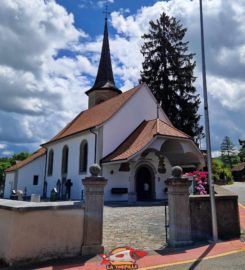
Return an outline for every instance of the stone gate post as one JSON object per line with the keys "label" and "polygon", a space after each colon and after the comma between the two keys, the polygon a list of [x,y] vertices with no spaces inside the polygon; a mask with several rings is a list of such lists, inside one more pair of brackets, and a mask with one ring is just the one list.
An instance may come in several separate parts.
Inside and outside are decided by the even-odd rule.
{"label": "stone gate post", "polygon": [[173,177],[166,180],[166,182],[168,189],[168,196],[169,218],[169,245],[173,247],[188,245],[192,243],[191,228],[190,216],[189,193],[189,188],[192,182],[186,178],[181,178],[182,171],[181,167],[175,166],[177,167],[173,167],[172,172]]}
{"label": "stone gate post", "polygon": [[106,179],[98,176],[100,172],[100,167],[97,165],[91,165],[90,170],[91,176],[86,178],[82,180],[84,187],[85,208],[84,231],[84,242],[82,248],[82,255],[86,256],[89,255],[96,255],[103,252],[104,249],[102,245],[103,231],[103,218],[104,196],[104,188],[107,183]]}

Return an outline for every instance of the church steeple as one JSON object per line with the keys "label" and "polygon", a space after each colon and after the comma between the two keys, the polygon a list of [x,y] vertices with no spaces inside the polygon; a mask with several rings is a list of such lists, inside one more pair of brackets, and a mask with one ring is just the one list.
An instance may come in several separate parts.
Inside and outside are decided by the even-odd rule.
{"label": "church steeple", "polygon": [[114,79],[111,61],[110,49],[109,44],[108,30],[107,19],[107,15],[105,19],[104,32],[103,41],[101,54],[100,61],[96,78],[95,82],[92,88],[85,93],[89,96],[89,107],[91,107],[121,93],[121,91],[116,87]]}

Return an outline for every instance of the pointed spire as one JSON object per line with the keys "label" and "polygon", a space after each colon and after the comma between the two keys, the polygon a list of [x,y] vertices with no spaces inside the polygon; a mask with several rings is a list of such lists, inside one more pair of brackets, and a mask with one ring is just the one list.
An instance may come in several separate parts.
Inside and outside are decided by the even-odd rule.
{"label": "pointed spire", "polygon": [[116,87],[114,79],[111,61],[108,32],[107,17],[107,13],[105,19],[104,32],[103,41],[101,55],[99,66],[96,79],[94,84],[92,88],[89,91],[93,90],[102,89],[102,90],[107,89],[114,90],[121,93],[121,91]]}

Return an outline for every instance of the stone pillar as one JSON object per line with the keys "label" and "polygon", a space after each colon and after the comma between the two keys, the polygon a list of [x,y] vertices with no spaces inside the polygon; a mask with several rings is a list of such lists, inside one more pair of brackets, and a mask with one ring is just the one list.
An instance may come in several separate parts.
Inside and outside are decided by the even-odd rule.
{"label": "stone pillar", "polygon": [[107,183],[106,179],[97,175],[100,173],[100,167],[97,165],[92,165],[90,168],[91,176],[86,178],[82,180],[84,187],[85,208],[84,231],[84,242],[82,248],[82,256],[92,255],[96,255],[103,252],[104,249],[102,245],[103,235],[103,218],[104,196],[104,188]]}
{"label": "stone pillar", "polygon": [[173,177],[166,180],[166,182],[168,189],[168,196],[169,218],[169,245],[172,247],[176,247],[181,246],[188,245],[192,243],[191,229],[190,215],[189,192],[189,188],[192,182],[186,178],[181,177],[182,172],[182,168],[175,166],[172,170]]}

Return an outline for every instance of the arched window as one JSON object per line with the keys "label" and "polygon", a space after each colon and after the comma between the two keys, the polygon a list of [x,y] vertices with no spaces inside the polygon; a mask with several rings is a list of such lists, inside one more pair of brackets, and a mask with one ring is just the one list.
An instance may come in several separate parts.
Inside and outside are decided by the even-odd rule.
{"label": "arched window", "polygon": [[88,144],[86,140],[84,140],[80,145],[80,154],[79,165],[79,169],[80,173],[83,173],[87,171],[88,157]]}
{"label": "arched window", "polygon": [[54,152],[52,148],[49,152],[48,161],[48,176],[51,176],[53,173],[53,166]]}
{"label": "arched window", "polygon": [[66,144],[63,148],[62,153],[62,174],[67,174],[68,170],[68,159],[69,149],[67,145]]}

